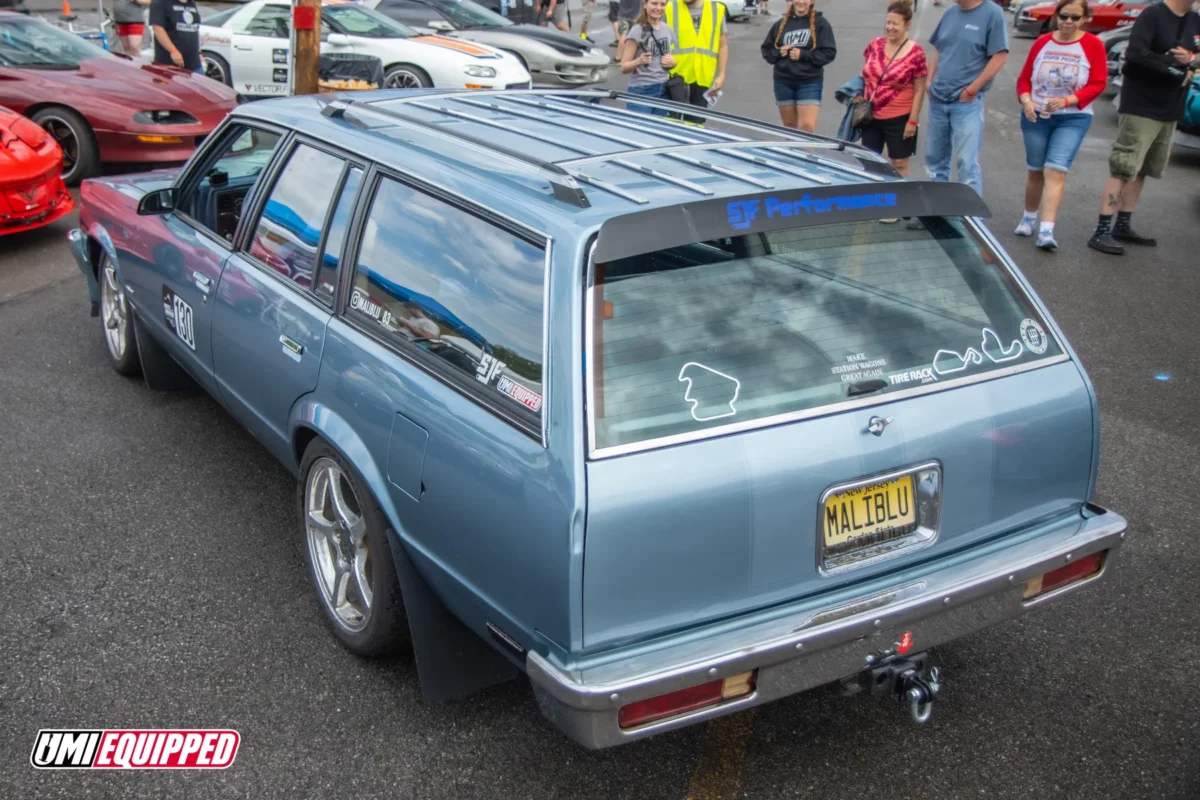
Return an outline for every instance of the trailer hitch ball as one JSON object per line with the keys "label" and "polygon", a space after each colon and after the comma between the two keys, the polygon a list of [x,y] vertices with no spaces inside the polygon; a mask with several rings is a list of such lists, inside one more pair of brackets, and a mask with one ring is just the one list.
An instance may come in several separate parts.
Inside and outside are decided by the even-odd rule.
{"label": "trailer hitch ball", "polygon": [[912,718],[916,723],[921,724],[926,722],[931,718],[934,702],[941,689],[941,680],[940,671],[937,667],[933,667],[929,670],[928,677],[923,677],[915,670],[907,672],[901,676],[901,697],[907,700]]}

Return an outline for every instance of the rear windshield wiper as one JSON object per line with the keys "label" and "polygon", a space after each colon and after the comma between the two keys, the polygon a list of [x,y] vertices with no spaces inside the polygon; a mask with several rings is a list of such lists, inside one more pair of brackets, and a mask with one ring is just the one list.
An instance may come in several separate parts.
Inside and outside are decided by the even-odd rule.
{"label": "rear windshield wiper", "polygon": [[883,389],[888,386],[888,382],[881,379],[870,379],[847,384],[847,396],[852,397],[872,393]]}

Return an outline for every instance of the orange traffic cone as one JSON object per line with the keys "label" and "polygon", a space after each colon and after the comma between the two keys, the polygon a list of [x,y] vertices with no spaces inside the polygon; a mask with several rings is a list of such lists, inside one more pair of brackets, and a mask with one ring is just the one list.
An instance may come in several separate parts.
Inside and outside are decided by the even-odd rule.
{"label": "orange traffic cone", "polygon": [[74,16],[69,3],[69,0],[63,0],[61,13],[62,17],[72,17]]}

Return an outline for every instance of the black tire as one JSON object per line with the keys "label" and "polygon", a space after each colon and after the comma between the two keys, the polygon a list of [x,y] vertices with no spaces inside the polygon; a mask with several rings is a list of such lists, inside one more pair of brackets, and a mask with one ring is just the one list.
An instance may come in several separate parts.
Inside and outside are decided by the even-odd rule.
{"label": "black tire", "polygon": [[231,73],[228,62],[221,56],[204,50],[202,54],[205,61],[205,75],[211,79],[223,83],[228,86],[232,86]]}
{"label": "black tire", "polygon": [[385,71],[382,88],[428,88],[433,86],[433,82],[425,71],[415,65],[403,63],[389,66]]}
{"label": "black tire", "polygon": [[[410,646],[410,636],[401,593],[387,536],[389,524],[379,505],[355,469],[327,442],[317,437],[306,449],[300,465],[297,495],[297,512],[303,553],[322,614],[336,636],[346,648],[357,655],[370,657],[390,654]],[[308,525],[309,488],[314,482],[314,472],[323,472],[330,463],[336,465],[345,481],[342,491],[349,489],[354,499],[355,510],[364,523],[367,560],[364,571],[371,590],[369,608],[359,627],[349,624],[331,605],[311,539]],[[327,553],[335,552],[334,547],[327,546]],[[344,542],[351,542],[348,531]],[[347,588],[342,594],[350,595]]]}
{"label": "black tire", "polygon": [[97,174],[99,166],[98,146],[93,132],[89,124],[78,112],[63,106],[52,106],[41,109],[30,118],[43,127],[58,142],[64,153],[62,177],[65,183],[73,186],[79,184],[82,180]]}
{"label": "black tire", "polygon": [[141,374],[141,366],[132,310],[126,299],[122,281],[115,269],[110,269],[111,264],[105,251],[101,247],[97,265],[97,279],[100,286],[100,315],[106,355],[114,370],[124,376],[135,376]]}

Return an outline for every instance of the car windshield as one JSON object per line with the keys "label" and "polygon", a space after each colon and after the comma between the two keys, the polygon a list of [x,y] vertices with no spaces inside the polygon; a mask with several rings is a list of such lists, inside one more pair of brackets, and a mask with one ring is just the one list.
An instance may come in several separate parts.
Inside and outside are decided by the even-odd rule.
{"label": "car windshield", "polygon": [[36,19],[19,18],[0,21],[0,65],[11,67],[57,68],[76,68],[81,61],[111,55],[104,50],[88,42],[82,38]]}
{"label": "car windshield", "polygon": [[429,0],[428,5],[435,9],[450,21],[455,27],[460,29],[509,26],[513,24],[509,20],[498,14],[477,4],[471,0]]}
{"label": "car windshield", "polygon": [[590,319],[587,369],[593,450],[627,447],[652,440],[685,441],[726,426],[755,427],[809,413],[830,413],[843,404],[1016,368],[1063,354],[1043,318],[992,247],[962,218],[927,217],[913,227],[869,221],[822,225],[724,237],[595,264],[588,303]]}
{"label": "car windshield", "polygon": [[334,6],[329,5],[322,7],[322,16],[347,34],[370,38],[407,38],[419,35],[416,31],[375,11],[360,6],[338,5]]}

